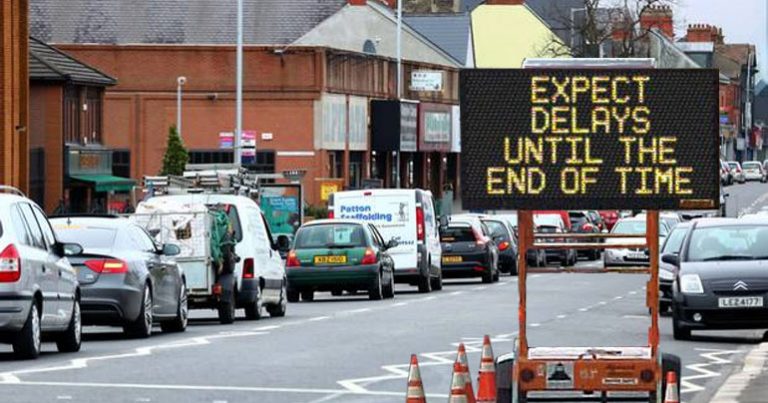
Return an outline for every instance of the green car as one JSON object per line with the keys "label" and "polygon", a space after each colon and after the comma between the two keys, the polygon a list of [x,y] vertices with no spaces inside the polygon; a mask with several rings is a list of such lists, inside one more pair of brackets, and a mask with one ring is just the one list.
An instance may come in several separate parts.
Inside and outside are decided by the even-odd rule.
{"label": "green car", "polygon": [[286,270],[288,281],[287,297],[289,302],[298,302],[300,296],[303,301],[313,301],[315,291],[330,291],[333,296],[340,296],[344,290],[353,293],[359,290],[367,291],[371,300],[394,297],[394,261],[386,251],[397,244],[396,240],[385,241],[374,225],[365,222],[352,220],[317,220],[303,225],[296,233],[292,250],[288,253],[286,261]]}

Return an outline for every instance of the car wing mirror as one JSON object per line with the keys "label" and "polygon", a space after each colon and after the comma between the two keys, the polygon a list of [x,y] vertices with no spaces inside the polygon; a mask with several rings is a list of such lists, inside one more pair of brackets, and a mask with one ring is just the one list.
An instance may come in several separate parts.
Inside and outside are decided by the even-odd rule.
{"label": "car wing mirror", "polygon": [[679,266],[680,260],[679,256],[675,254],[664,254],[661,259],[662,261],[663,262],[671,265],[677,267]]}
{"label": "car wing mirror", "polygon": [[179,255],[181,252],[181,250],[179,246],[175,244],[164,244],[162,249],[161,252],[162,255],[170,257]]}
{"label": "car wing mirror", "polygon": [[385,245],[385,249],[389,250],[390,249],[397,247],[399,244],[399,242],[397,238],[391,238]]}
{"label": "car wing mirror", "polygon": [[282,252],[286,252],[290,250],[291,244],[291,242],[287,235],[279,235],[277,238],[277,247],[278,251]]}
{"label": "car wing mirror", "polygon": [[57,255],[61,257],[65,257],[79,255],[83,253],[83,248],[80,244],[74,243],[56,243],[56,251]]}
{"label": "car wing mirror", "polygon": [[449,223],[449,219],[448,216],[444,215],[441,215],[439,219],[439,222],[440,230],[444,230],[448,227]]}

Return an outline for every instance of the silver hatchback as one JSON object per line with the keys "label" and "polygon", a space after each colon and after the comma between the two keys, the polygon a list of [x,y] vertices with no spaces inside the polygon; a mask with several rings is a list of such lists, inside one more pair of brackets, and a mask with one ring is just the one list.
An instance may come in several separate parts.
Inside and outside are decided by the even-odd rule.
{"label": "silver hatchback", "polygon": [[78,352],[81,344],[81,327],[78,284],[76,274],[64,254],[81,252],[82,248],[75,244],[63,244],[57,241],[48,220],[40,208],[16,189],[0,185],[0,257],[0,342],[12,344],[14,352],[18,358],[36,358],[40,353],[43,333],[55,341],[60,352]]}

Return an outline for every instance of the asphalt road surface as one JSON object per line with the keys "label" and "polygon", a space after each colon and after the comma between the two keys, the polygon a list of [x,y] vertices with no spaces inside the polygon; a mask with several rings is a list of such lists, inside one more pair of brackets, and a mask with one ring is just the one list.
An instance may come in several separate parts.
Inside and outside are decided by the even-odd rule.
{"label": "asphalt road surface", "polygon": [[[333,298],[327,293],[317,295],[315,302],[290,304],[285,318],[237,322],[230,326],[219,325],[212,311],[193,311],[195,318],[185,334],[164,334],[157,331],[150,340],[125,340],[118,328],[87,328],[82,352],[76,354],[59,354],[52,343],[46,343],[39,361],[15,361],[8,346],[0,345],[0,385],[3,402],[277,402],[402,402],[406,386],[407,364],[411,353],[418,353],[426,392],[432,401],[443,401],[448,395],[452,363],[458,342],[466,343],[473,378],[480,360],[479,348],[483,334],[491,335],[496,356],[511,351],[517,331],[517,277],[503,276],[499,283],[488,285],[475,281],[448,281],[444,291],[420,295],[411,287],[399,285],[395,300],[369,301],[365,294]],[[529,277],[529,343],[533,346],[611,346],[644,345],[650,320],[644,302],[646,276],[625,274],[538,274]],[[694,333],[694,340],[686,342],[673,341],[670,317],[660,318],[662,350],[680,355],[683,361],[682,393],[684,402],[708,402],[727,376],[743,365],[743,357],[762,340],[764,330]],[[725,188],[730,193],[729,216],[767,204],[768,185],[753,183]],[[579,267],[599,266],[599,262],[580,261]]]}

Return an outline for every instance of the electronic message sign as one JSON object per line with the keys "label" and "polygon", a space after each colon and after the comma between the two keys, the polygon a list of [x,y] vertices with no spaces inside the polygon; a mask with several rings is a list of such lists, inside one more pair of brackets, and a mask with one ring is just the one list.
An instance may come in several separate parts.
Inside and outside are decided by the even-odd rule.
{"label": "electronic message sign", "polygon": [[521,209],[713,209],[719,207],[719,143],[718,72],[711,69],[476,69],[462,71],[460,77],[463,208],[474,210]]}

